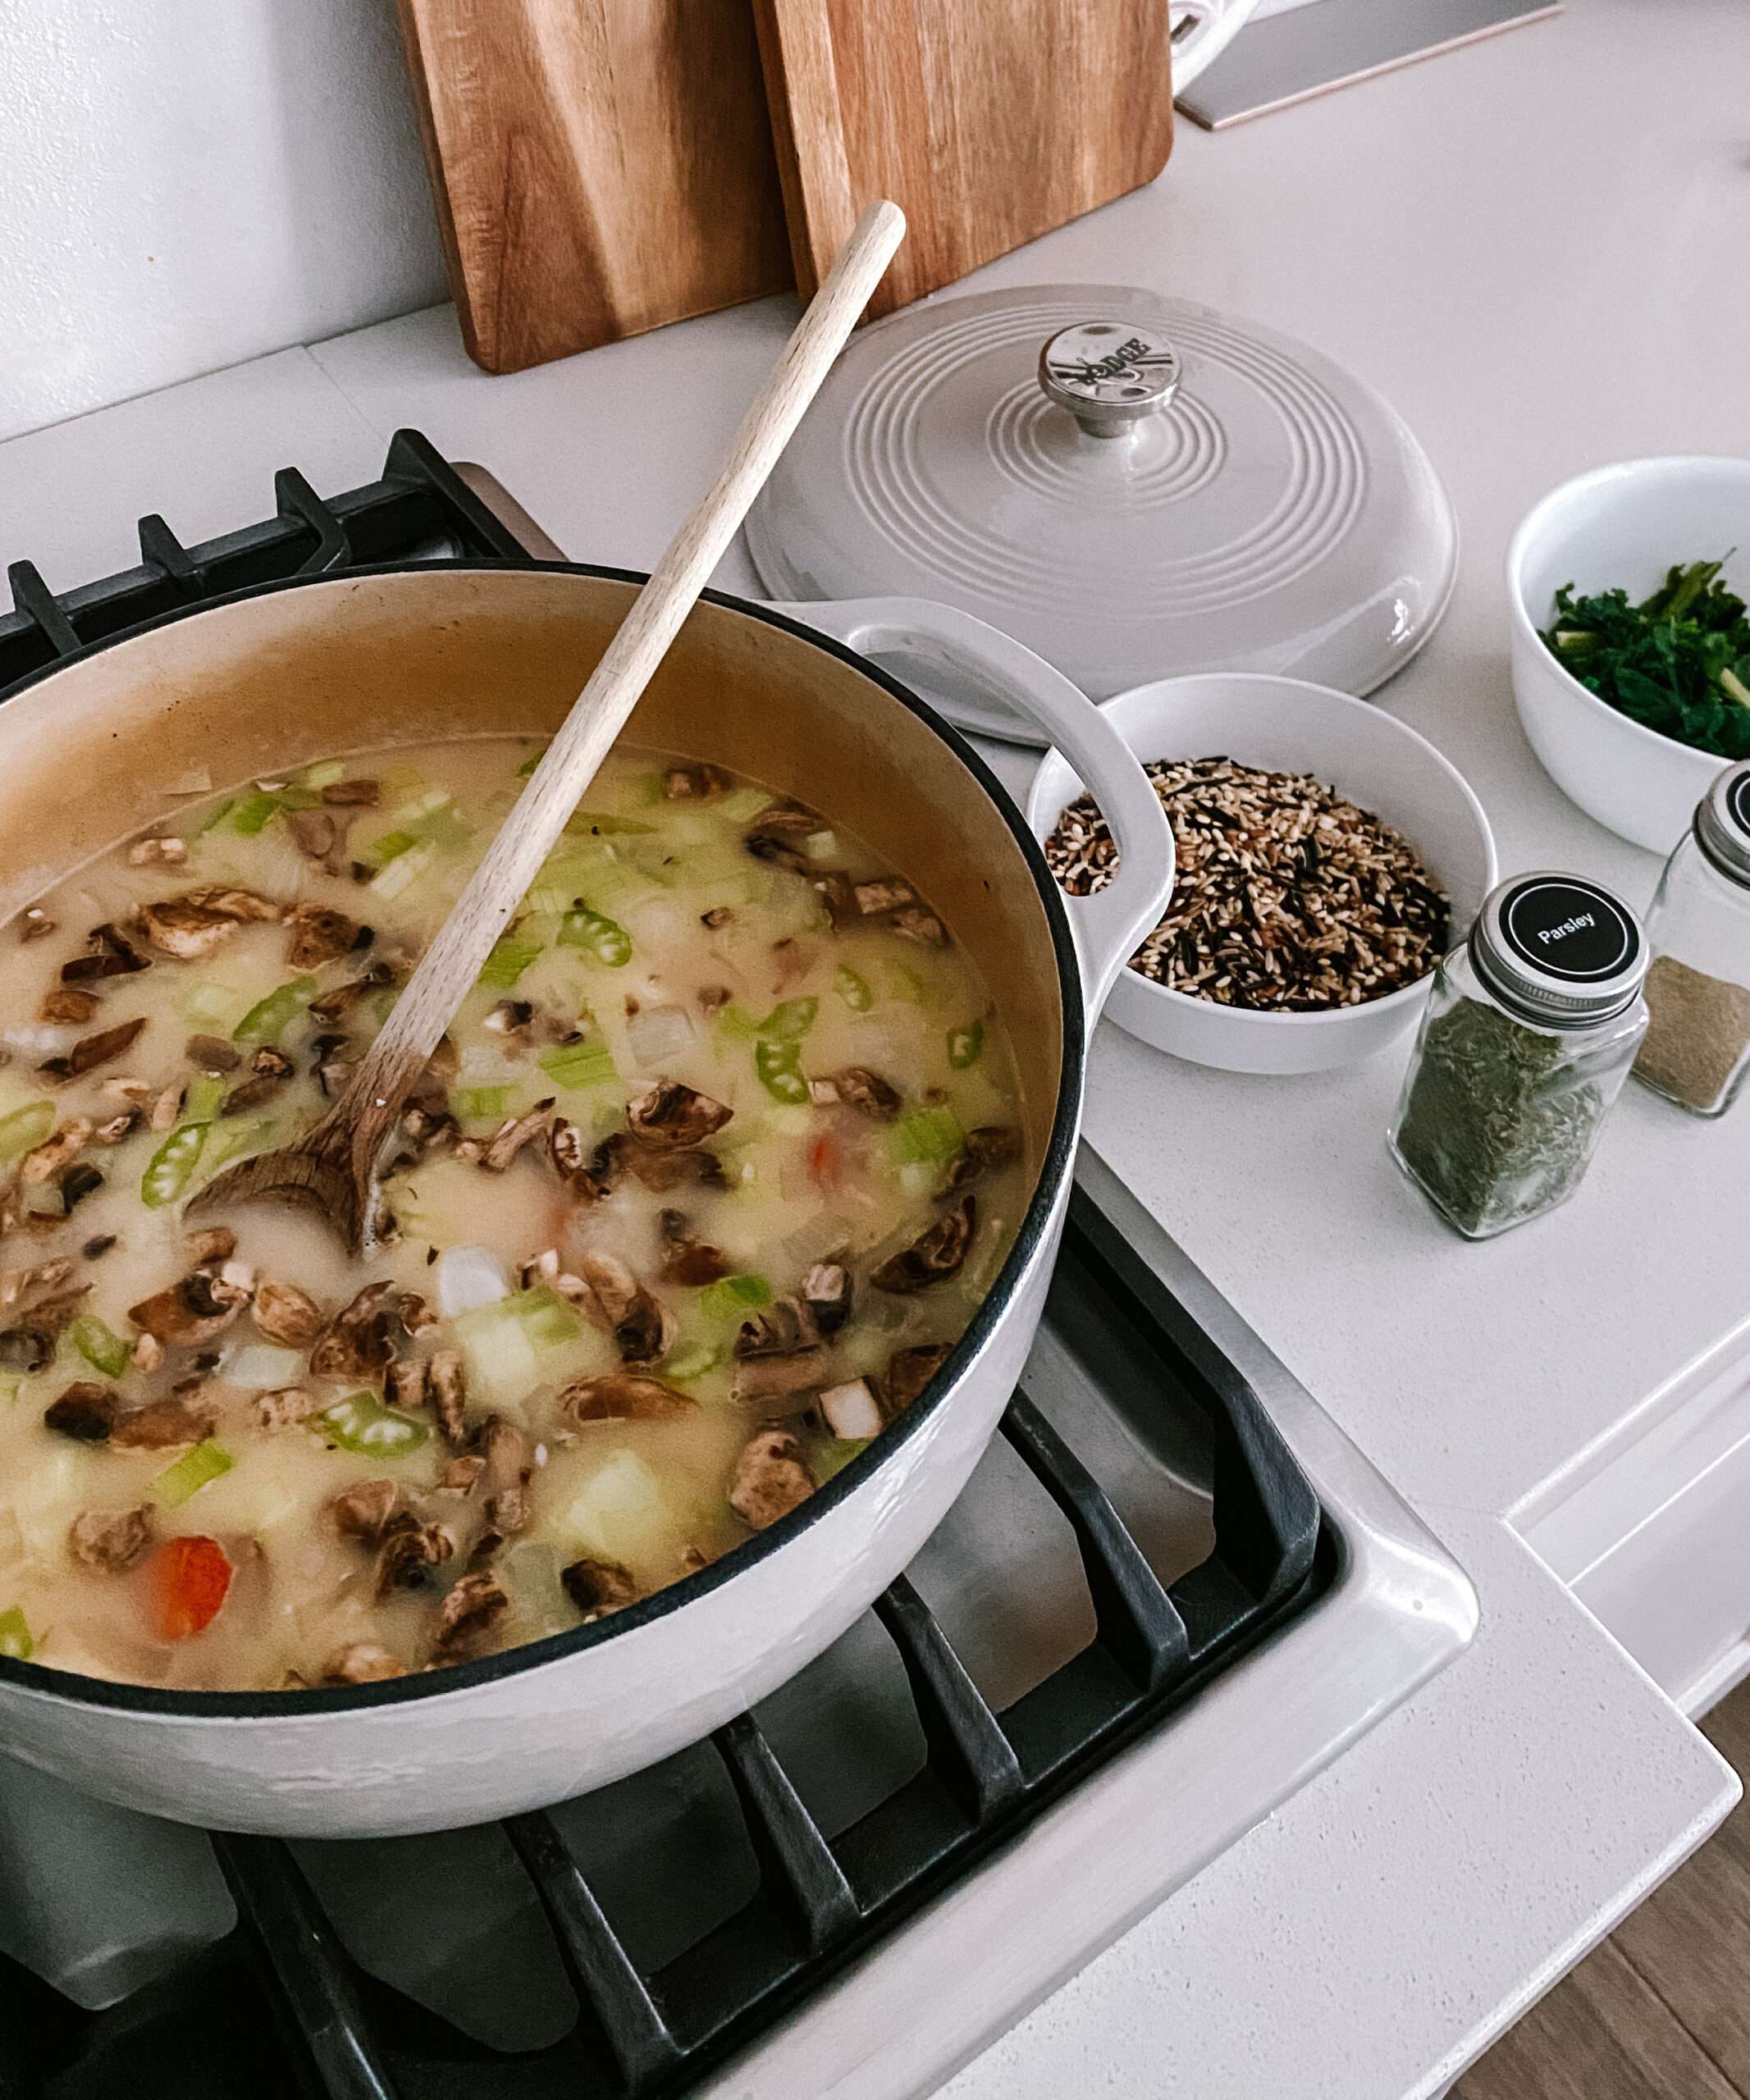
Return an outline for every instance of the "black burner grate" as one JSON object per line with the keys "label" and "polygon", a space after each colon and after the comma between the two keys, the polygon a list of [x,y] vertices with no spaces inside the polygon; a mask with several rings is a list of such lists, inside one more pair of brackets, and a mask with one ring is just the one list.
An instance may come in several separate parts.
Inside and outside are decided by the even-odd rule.
{"label": "black burner grate", "polygon": [[[221,1834],[213,1842],[243,1922],[228,1938],[106,2013],[83,2014],[19,1965],[0,1958],[0,2100],[114,2100],[118,2094],[175,2093],[180,2100],[583,2100],[596,2094],[652,2100],[684,2091],[1026,1826],[1076,1781],[1163,1718],[1320,1590],[1335,1559],[1315,1495],[1245,1380],[1078,1189],[1045,1317],[1101,1394],[1193,1408],[1206,1418],[1213,1447],[1213,1550],[1169,1586],[1160,1582],[1094,1477],[1023,1390],[1012,1400],[1001,1433],[1073,1530],[1095,1617],[1093,1641],[1000,1713],[993,1710],[916,1589],[902,1577],[874,1608],[903,1666],[927,1752],[921,1770],[834,1837],[825,1835],[752,1713],[715,1735],[760,1874],[746,1907],[655,1971],[643,1970],[552,1819],[537,1813],[514,1819],[504,1829],[539,1897],[581,2011],[572,2033],[543,2049],[495,2053],[365,1971],[350,1957],[290,1851],[279,1841]],[[515,541],[418,433],[400,432],[381,481],[324,503],[291,471],[276,477],[279,515],[272,522],[184,550],[156,518],[141,521],[142,567],[57,597],[28,563],[11,569],[16,611],[0,621],[0,691],[77,648],[238,587],[343,564],[411,559],[527,559]],[[263,2048],[276,2025],[285,2048]]]}

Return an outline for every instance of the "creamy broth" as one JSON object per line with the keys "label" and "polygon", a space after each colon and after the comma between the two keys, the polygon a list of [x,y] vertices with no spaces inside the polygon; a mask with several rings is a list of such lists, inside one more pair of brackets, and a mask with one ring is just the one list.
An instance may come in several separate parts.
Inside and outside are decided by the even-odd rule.
{"label": "creamy broth", "polygon": [[515,797],[539,746],[494,738],[340,760],[191,803],[67,879],[0,934],[0,1651],[101,1677],[199,1689],[297,1687],[434,1668],[568,1628],[657,1591],[786,1515],[917,1396],[996,1275],[1028,1197],[1015,1071],[989,999],[948,929],[862,841],[749,781],[648,753],[615,751],[457,1017],[386,1159],[386,1240],[354,1262],[314,1219],[268,1207],[185,1220],[182,1204],[224,1164],[294,1137],[327,1107]]}

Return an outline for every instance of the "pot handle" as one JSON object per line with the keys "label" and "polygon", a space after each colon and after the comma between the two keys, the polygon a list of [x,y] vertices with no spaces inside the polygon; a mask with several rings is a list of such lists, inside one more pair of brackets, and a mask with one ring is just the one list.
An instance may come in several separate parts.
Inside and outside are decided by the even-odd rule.
{"label": "pot handle", "polygon": [[1171,824],[1141,765],[1113,724],[1067,677],[1013,638],[956,607],[927,600],[887,596],[860,600],[779,604],[770,609],[829,635],[861,655],[901,651],[971,676],[1035,723],[1071,763],[1105,815],[1119,848],[1121,865],[1116,878],[1091,897],[1066,897],[1078,955],[1090,1034],[1112,986],[1143,938],[1158,923],[1173,886],[1174,845]]}

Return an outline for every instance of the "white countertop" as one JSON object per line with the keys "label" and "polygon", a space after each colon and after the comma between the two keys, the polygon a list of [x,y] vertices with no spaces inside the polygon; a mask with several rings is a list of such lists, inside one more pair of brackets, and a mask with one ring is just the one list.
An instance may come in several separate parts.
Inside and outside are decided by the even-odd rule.
{"label": "white countertop", "polygon": [[[1520,1543],[1508,1519],[1664,1401],[1699,1360],[1740,1347],[1750,1313],[1740,1244],[1750,1116],[1702,1126],[1629,1089],[1581,1194],[1554,1218],[1480,1248],[1451,1236],[1395,1174],[1381,1143],[1402,1054],[1347,1073],[1285,1081],[1228,1077],[1166,1060],[1108,1027],[1094,1054],[1087,1112],[1090,1139],[1464,1563],[1482,1597],[1483,1631],[1463,1659],[953,2081],[954,2100],[1110,2091],[1220,2100],[1393,2100],[1431,2093],[1696,1843],[1734,1797],[1731,1776],[1679,1714]],[[1547,780],[1517,727],[1508,683],[1501,557],[1514,522],[1542,490],[1589,463],[1643,453],[1744,450],[1750,434],[1750,317],[1726,263],[1750,252],[1750,180],[1740,88],[1750,74],[1750,16],[1739,0],[1572,0],[1565,16],[1214,137],[1185,126],[1162,181],[981,272],[972,284],[1129,280],[1228,307],[1305,336],[1381,388],[1415,428],[1452,491],[1464,541],[1460,583],[1446,623],[1421,659],[1377,697],[1446,751],[1488,806],[1504,869],[1570,865],[1644,901],[1657,865],[1581,816]],[[512,378],[486,379],[466,362],[447,308],[273,358],[0,445],[0,559],[30,556],[59,588],[134,560],[133,517],[158,509],[190,540],[262,515],[273,468],[295,462],[324,492],[374,477],[390,431],[404,423],[492,469],[574,558],[647,564],[693,495],[794,314],[772,299]],[[752,591],[752,572],[737,552],[719,580]]]}

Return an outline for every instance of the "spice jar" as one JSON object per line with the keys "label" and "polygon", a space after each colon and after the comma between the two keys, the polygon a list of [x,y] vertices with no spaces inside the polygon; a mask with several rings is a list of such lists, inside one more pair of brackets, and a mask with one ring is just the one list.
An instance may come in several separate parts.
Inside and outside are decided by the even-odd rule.
{"label": "spice jar", "polygon": [[1606,1115],[1624,1083],[1648,1022],[1642,988],[1649,950],[1637,917],[1607,890],[1579,877],[1546,870],[1513,878],[1488,896],[1467,940],[1439,966],[1388,1142],[1399,1163],[1445,1218],[1467,1238],[1486,1239],[1551,1210],[1574,1193],[1584,1173]]}
{"label": "spice jar", "polygon": [[1636,1078],[1694,1114],[1715,1117],[1731,1106],[1750,1067],[1750,761],[1723,770],[1697,807],[1691,831],[1678,843],[1665,868],[1648,915],[1647,932],[1653,957],[1645,988],[1652,1021],[1634,1064]]}

